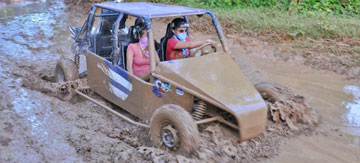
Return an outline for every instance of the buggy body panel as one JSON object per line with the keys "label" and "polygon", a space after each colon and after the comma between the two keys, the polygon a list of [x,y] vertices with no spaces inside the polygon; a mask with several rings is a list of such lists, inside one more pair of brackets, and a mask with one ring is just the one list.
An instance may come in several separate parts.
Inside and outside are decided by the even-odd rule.
{"label": "buggy body panel", "polygon": [[[156,109],[165,104],[174,103],[190,111],[191,111],[193,103],[193,96],[185,93],[181,96],[176,94],[174,90],[163,94],[161,98],[157,97],[153,92],[155,85],[151,83],[148,83],[137,77],[129,73],[117,65],[112,65],[112,63],[105,59],[88,50],[86,57],[88,74],[88,80],[90,88],[95,92],[114,104],[124,109],[134,115],[146,121],[150,120],[152,114]],[[176,90],[173,86],[170,88]]]}
{"label": "buggy body panel", "polygon": [[238,67],[230,55],[226,54],[213,54],[205,56],[174,60],[160,63],[155,72],[171,80],[179,83],[184,86],[196,91],[201,94],[214,100],[222,105],[221,109],[232,114],[236,118],[238,127],[240,132],[240,140],[246,140],[255,137],[262,133],[265,127],[267,116],[267,110],[265,102],[260,95]]}

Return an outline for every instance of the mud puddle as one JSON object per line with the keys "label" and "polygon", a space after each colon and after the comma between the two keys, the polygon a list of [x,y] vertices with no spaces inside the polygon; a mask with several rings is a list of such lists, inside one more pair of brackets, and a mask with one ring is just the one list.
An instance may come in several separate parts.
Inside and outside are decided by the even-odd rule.
{"label": "mud puddle", "polygon": [[64,131],[71,129],[68,123],[59,118],[52,108],[54,107],[54,103],[48,103],[49,99],[38,92],[27,90],[21,87],[21,79],[8,79],[3,81],[1,87],[1,94],[7,97],[2,96],[0,107],[1,105],[0,124],[1,131],[0,140],[0,158],[1,162],[41,162],[45,160],[53,162],[77,162],[82,161],[82,157],[77,155],[75,150],[72,146],[68,144]]}
{"label": "mud puddle", "polygon": [[[344,91],[349,94],[350,94],[353,96],[353,100],[350,102],[343,102],[343,103],[348,111],[344,116],[344,120],[345,118],[348,122],[349,127],[348,132],[352,133],[352,134],[360,136],[360,86],[350,85],[348,85],[344,87]],[[359,142],[360,140],[357,140],[358,144],[360,144]]]}
{"label": "mud puddle", "polygon": [[358,123],[360,118],[359,113],[359,80],[346,80],[345,77],[328,71],[316,71],[304,66],[294,65],[294,64],[272,61],[262,58],[251,56],[251,60],[258,68],[262,69],[267,76],[269,80],[282,84],[289,87],[305,96],[308,101],[320,116],[321,123],[315,135],[301,136],[294,139],[287,140],[286,144],[281,145],[279,156],[265,162],[359,162],[358,152],[360,154],[359,137],[360,128]]}
{"label": "mud puddle", "polygon": [[22,87],[23,73],[34,71],[39,71],[44,74],[54,71],[46,68],[52,67],[58,57],[66,55],[69,51],[61,46],[68,46],[68,35],[62,35],[62,33],[68,33],[67,26],[71,21],[62,19],[63,16],[69,17],[69,14],[63,12],[65,5],[60,1],[44,1],[10,1],[0,2],[0,27],[1,31],[0,38],[0,87],[1,91],[0,100],[0,162],[82,162],[82,156],[77,154],[75,148],[68,143],[66,131],[71,131],[73,126],[63,119],[54,108],[61,108],[67,104],[53,102],[52,97],[48,97],[37,91],[32,91]]}

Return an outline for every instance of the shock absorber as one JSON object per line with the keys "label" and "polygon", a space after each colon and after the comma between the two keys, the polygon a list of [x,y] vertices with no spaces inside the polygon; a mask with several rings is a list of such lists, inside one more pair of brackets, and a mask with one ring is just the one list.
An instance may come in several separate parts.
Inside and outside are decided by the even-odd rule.
{"label": "shock absorber", "polygon": [[79,70],[80,58],[80,49],[79,44],[78,42],[74,42],[72,45],[71,50],[74,55],[74,60],[75,64]]}
{"label": "shock absorber", "polygon": [[74,56],[74,60],[75,64],[79,70],[80,60],[80,56],[81,55],[77,54]]}
{"label": "shock absorber", "polygon": [[192,114],[193,118],[196,120],[200,120],[202,119],[205,112],[207,108],[207,105],[205,101],[200,100],[197,105],[195,110]]}

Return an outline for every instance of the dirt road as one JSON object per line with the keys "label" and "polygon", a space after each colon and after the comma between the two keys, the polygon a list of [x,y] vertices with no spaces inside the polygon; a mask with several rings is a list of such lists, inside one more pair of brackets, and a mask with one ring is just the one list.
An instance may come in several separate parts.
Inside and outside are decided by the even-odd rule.
{"label": "dirt road", "polygon": [[[241,143],[237,143],[236,134],[231,130],[216,123],[200,127],[201,135],[201,146],[197,153],[190,157],[175,154],[161,149],[153,148],[149,138],[149,131],[128,124],[110,113],[90,102],[79,98],[70,102],[66,102],[42,92],[30,89],[30,85],[39,85],[50,78],[54,70],[56,60],[62,56],[71,58],[70,47],[72,42],[67,26],[72,25],[81,26],[86,15],[86,11],[69,10],[62,1],[44,1],[0,2],[0,140],[0,162],[222,162],[257,162],[360,162],[360,88],[359,80],[346,80],[344,76],[337,75],[328,71],[316,71],[300,65],[275,61],[248,55],[245,48],[234,41],[231,51],[237,62],[251,81],[256,82],[264,80],[270,80],[287,86],[304,95],[308,101],[321,117],[321,122],[315,131],[300,133],[288,132],[288,129],[270,122],[266,129],[265,134],[255,139]],[[107,105],[112,105],[102,100]]]}

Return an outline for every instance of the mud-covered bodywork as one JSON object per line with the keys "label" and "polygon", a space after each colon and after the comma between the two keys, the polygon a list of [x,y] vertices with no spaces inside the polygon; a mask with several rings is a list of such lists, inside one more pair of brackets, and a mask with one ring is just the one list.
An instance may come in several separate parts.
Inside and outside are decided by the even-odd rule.
{"label": "mud-covered bodywork", "polygon": [[[86,60],[89,88],[111,102],[145,121],[150,121],[157,109],[165,105],[174,104],[182,108],[192,115],[195,121],[192,123],[201,124],[216,121],[223,123],[239,131],[240,141],[256,137],[264,131],[267,115],[266,105],[261,96],[243,74],[230,55],[221,26],[215,15],[208,10],[143,2],[127,3],[106,2],[92,6],[87,19],[82,27],[70,27],[70,31],[74,40],[73,51],[75,55],[75,62],[78,66],[80,54],[86,54]],[[156,52],[152,27],[153,19],[167,17],[182,17],[188,22],[188,15],[210,15],[222,47],[222,51],[202,56],[156,63]],[[138,19],[142,19],[147,29],[148,43],[150,54],[150,82],[145,81],[126,71],[126,48],[130,43],[133,26],[129,28],[125,39],[119,32],[125,29],[125,23],[128,16],[134,16]],[[100,25],[98,33],[93,33],[94,18],[99,18]],[[215,114],[207,114],[207,105],[215,107]],[[85,97],[98,104],[92,97]],[[87,52],[83,49],[87,44]],[[129,123],[137,124],[129,119]],[[102,105],[106,109],[114,111]],[[79,95],[85,96],[78,91]],[[230,119],[226,116],[230,115]],[[149,126],[145,124],[141,126]]]}
{"label": "mud-covered bodywork", "polygon": [[[190,94],[177,95],[175,86],[170,86],[166,93],[159,92],[164,88],[156,87],[155,84],[146,82],[139,78],[129,73],[125,70],[117,65],[113,65],[107,60],[98,56],[90,51],[88,51],[87,58],[88,81],[91,89],[113,103],[123,108],[132,114],[146,121],[150,120],[153,112],[163,104],[170,103],[178,104],[178,105],[191,111],[193,103],[193,98]],[[161,97],[158,97],[154,92],[155,87],[158,94],[161,93]]]}
{"label": "mud-covered bodywork", "polygon": [[[118,66],[100,57],[90,51],[87,55],[88,75],[89,85],[92,89],[103,97],[133,114],[145,120],[150,120],[152,114],[156,109],[165,104],[176,104],[191,112],[193,103],[193,95],[186,92],[184,88],[190,89],[212,100],[218,107],[234,116],[237,124],[241,141],[255,137],[262,133],[266,124],[267,110],[265,103],[261,96],[243,74],[231,57],[227,54],[212,54],[205,56],[161,62],[153,73],[164,77],[162,80],[155,78],[153,83],[146,82],[134,76]],[[175,86],[180,85],[180,87]]]}
{"label": "mud-covered bodywork", "polygon": [[266,123],[267,111],[266,105],[260,94],[256,90],[253,86],[240,70],[230,55],[226,54],[212,54],[207,56],[195,57],[186,59],[174,60],[160,63],[155,71],[155,73],[176,82],[181,85],[190,89],[195,90],[199,93],[213,100],[225,111],[231,113],[236,118],[241,140],[249,139],[257,136],[263,132]]}

